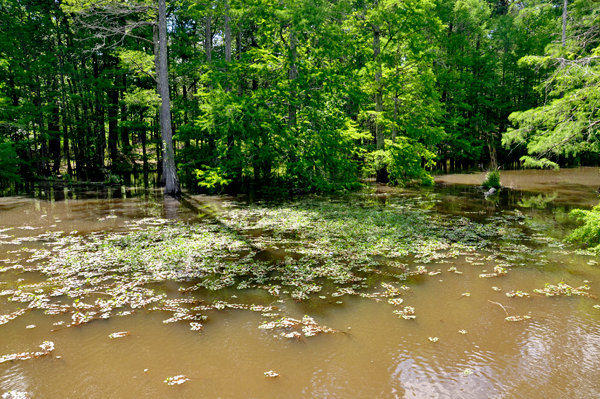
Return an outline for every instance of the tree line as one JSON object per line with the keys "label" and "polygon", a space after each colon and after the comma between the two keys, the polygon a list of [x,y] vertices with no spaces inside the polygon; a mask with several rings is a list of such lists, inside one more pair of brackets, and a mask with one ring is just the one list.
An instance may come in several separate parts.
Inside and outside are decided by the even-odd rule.
{"label": "tree line", "polygon": [[354,188],[363,176],[397,184],[416,179],[428,184],[433,169],[448,171],[482,164],[490,168],[506,165],[550,166],[597,162],[599,40],[600,3],[587,0],[176,0],[95,1],[73,0],[1,0],[0,9],[0,181],[57,177],[98,181],[109,180],[126,173],[158,173],[170,193],[179,192],[179,184],[233,192],[327,191]]}

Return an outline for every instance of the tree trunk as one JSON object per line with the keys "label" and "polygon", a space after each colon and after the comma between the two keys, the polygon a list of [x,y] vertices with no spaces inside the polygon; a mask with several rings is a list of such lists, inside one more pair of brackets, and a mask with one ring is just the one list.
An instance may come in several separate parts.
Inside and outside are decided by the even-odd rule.
{"label": "tree trunk", "polygon": [[58,104],[54,104],[52,111],[51,117],[49,118],[48,125],[49,145],[50,157],[52,160],[52,174],[55,175],[59,173],[59,171],[61,160],[61,149],[60,126],[60,117]]}
{"label": "tree trunk", "polygon": [[375,106],[376,116],[375,126],[376,134],[376,147],[378,151],[384,148],[384,132],[382,127],[378,120],[383,110],[383,98],[382,88],[380,85],[382,74],[379,58],[380,50],[380,38],[381,34],[380,27],[376,26],[374,29],[374,38],[373,42],[374,54],[374,59],[378,65],[375,77],[376,85],[376,108]]}
{"label": "tree trunk", "polygon": [[[225,12],[224,21],[225,27],[225,60],[227,63],[231,63],[232,51],[232,42],[230,21],[229,8],[228,0],[224,0]],[[228,77],[225,89],[226,92],[231,92],[231,87],[230,82]]]}
{"label": "tree trunk", "polygon": [[225,59],[227,63],[231,62],[232,48],[231,28],[230,24],[229,7],[228,1],[224,0],[225,6]]}
{"label": "tree trunk", "polygon": [[[237,52],[237,58],[238,62],[241,61],[242,47],[242,29],[238,25],[237,42],[236,48]],[[238,96],[242,97],[243,91],[243,79],[239,79],[238,88]]]}
{"label": "tree trunk", "polygon": [[144,110],[142,107],[139,112],[140,136],[142,146],[143,162],[143,170],[144,174],[148,174],[148,168],[147,145],[147,134],[145,125],[144,120]]}
{"label": "tree trunk", "polygon": [[392,141],[394,144],[396,139],[397,133],[397,126],[398,108],[398,104],[399,100],[396,92],[396,96],[394,98],[394,123],[392,129]]}
{"label": "tree trunk", "polygon": [[173,143],[172,137],[170,103],[168,75],[167,40],[166,17],[166,0],[159,0],[159,73],[159,87],[161,99],[160,117],[161,131],[161,137],[163,145],[163,169],[165,181],[165,188],[164,193],[170,195],[176,195],[180,193],[180,189],[175,166]]}
{"label": "tree trunk", "polygon": [[[94,115],[96,143],[96,152],[95,157],[97,166],[100,172],[99,176],[104,177],[104,155],[106,144],[106,137],[103,104],[102,105],[100,90],[96,87],[94,95],[95,99],[94,110],[95,115]],[[99,62],[97,56],[93,56],[93,66],[94,82],[97,87],[99,84]]]}
{"label": "tree trunk", "polygon": [[[379,59],[381,48],[380,42],[381,30],[379,24],[373,28],[374,32],[373,40],[374,60],[378,66],[375,76],[376,87],[375,102],[375,130],[376,150],[383,150],[385,145],[384,131],[383,126],[379,123],[379,119],[383,111],[383,89],[381,86],[381,79],[382,75],[381,62]],[[388,174],[386,168],[383,167],[376,171],[376,182],[387,183],[388,181]]]}
{"label": "tree trunk", "polygon": [[288,125],[291,129],[296,126],[296,112],[295,99],[296,95],[295,84],[294,80],[297,78],[297,69],[296,65],[297,49],[296,51],[297,40],[296,36],[293,32],[291,27],[290,30],[289,36],[290,48],[290,65],[289,74],[290,96],[289,108],[288,117]]}
{"label": "tree trunk", "polygon": [[212,44],[212,35],[211,24],[212,16],[210,13],[206,16],[205,35],[205,48],[207,64],[211,62]]}
{"label": "tree trunk", "polygon": [[117,87],[116,77],[113,87],[108,92],[109,101],[108,112],[108,130],[108,145],[112,170],[116,167],[118,163],[117,145],[118,141],[118,107],[119,93]]}
{"label": "tree trunk", "polygon": [[566,45],[566,35],[567,15],[567,10],[568,0],[564,0],[563,6],[562,23],[562,47],[564,48]]}
{"label": "tree trunk", "polygon": [[[123,101],[121,109],[121,121],[123,125],[120,130],[121,145],[123,153],[128,154],[130,153],[129,129],[125,127],[127,120],[127,107]],[[121,99],[124,100],[125,98],[125,94],[127,90],[127,75],[124,73],[122,77],[123,81],[123,86],[121,94]]]}

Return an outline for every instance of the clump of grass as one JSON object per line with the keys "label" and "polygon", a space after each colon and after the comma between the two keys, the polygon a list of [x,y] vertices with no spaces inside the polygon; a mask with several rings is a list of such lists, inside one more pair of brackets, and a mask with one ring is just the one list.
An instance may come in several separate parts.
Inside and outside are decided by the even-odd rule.
{"label": "clump of grass", "polygon": [[501,187],[500,178],[500,172],[499,170],[495,170],[487,173],[484,180],[482,184],[483,187],[488,188],[496,188]]}

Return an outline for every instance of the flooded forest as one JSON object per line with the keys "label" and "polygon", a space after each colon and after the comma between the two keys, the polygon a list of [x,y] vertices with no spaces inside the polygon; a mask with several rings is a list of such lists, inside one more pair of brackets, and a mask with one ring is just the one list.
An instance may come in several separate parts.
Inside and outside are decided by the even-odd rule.
{"label": "flooded forest", "polygon": [[52,398],[600,398],[600,2],[585,0],[180,0],[2,0],[0,8],[0,398]]}

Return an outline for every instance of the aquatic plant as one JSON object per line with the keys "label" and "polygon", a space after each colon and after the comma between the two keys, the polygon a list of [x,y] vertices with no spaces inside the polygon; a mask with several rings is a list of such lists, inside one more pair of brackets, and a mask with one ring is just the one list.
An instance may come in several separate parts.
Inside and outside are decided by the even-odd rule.
{"label": "aquatic plant", "polygon": [[27,392],[21,391],[9,390],[3,394],[1,398],[4,399],[27,399],[31,397]]}
{"label": "aquatic plant", "polygon": [[130,336],[130,332],[126,332],[128,331],[124,332],[120,332],[112,333],[109,335],[109,338],[113,339],[116,338],[120,338]]}
{"label": "aquatic plant", "polygon": [[20,309],[7,315],[0,315],[0,325],[5,324],[21,315],[23,315],[26,311],[26,309]]}
{"label": "aquatic plant", "polygon": [[171,386],[176,385],[180,385],[190,380],[187,376],[183,375],[176,375],[178,376],[168,377],[163,381],[166,383]]}
{"label": "aquatic plant", "polygon": [[524,316],[509,316],[504,319],[507,321],[516,322],[520,321],[524,321],[530,319],[531,317],[526,315]]}
{"label": "aquatic plant", "polygon": [[407,320],[414,319],[416,318],[415,311],[414,307],[409,306],[405,306],[402,310],[394,310],[393,313],[399,315],[399,317]]}
{"label": "aquatic plant", "polygon": [[494,269],[494,273],[484,273],[479,275],[479,277],[483,278],[496,277],[505,275],[507,272],[508,271],[504,268],[500,266],[495,266]]}
{"label": "aquatic plant", "polygon": [[[524,264],[542,252],[532,247],[539,243],[522,230],[523,215],[517,211],[488,217],[485,223],[476,223],[466,218],[432,213],[427,210],[430,199],[391,198],[384,206],[366,196],[350,196],[341,201],[309,198],[276,204],[223,204],[223,211],[218,216],[224,223],[206,218],[195,224],[180,223],[158,218],[147,218],[125,223],[129,232],[100,232],[82,236],[75,233],[52,232],[24,238],[0,237],[0,244],[19,245],[30,242],[43,242],[43,249],[21,248],[15,251],[25,254],[27,261],[6,260],[1,270],[40,271],[49,277],[45,282],[14,287],[0,291],[9,301],[26,304],[26,308],[0,317],[1,325],[33,309],[40,309],[49,315],[68,315],[69,319],[54,323],[59,328],[79,326],[116,316],[126,316],[138,311],[167,312],[164,323],[186,323],[192,331],[202,331],[208,312],[233,310],[262,312],[265,317],[279,320],[267,325],[281,330],[278,336],[303,339],[320,333],[337,331],[305,319],[299,320],[287,317],[267,300],[262,303],[238,303],[219,299],[205,304],[194,297],[195,292],[212,295],[223,289],[260,290],[278,302],[293,301],[330,300],[337,305],[345,303],[341,297],[352,296],[373,300],[394,307],[394,313],[404,319],[415,319],[414,309],[399,296],[409,289],[410,279],[426,279],[440,274],[441,270],[427,265],[451,263],[463,255],[472,266],[496,265],[489,278],[505,275],[509,267]],[[174,281],[180,283],[177,299],[155,291],[155,282]],[[454,265],[447,271],[461,275]],[[546,248],[555,241],[543,241]]]}
{"label": "aquatic plant", "polygon": [[501,187],[500,178],[500,171],[498,170],[492,170],[494,171],[489,171],[486,175],[482,184],[483,187],[488,188],[496,188]]}
{"label": "aquatic plant", "polygon": [[525,297],[530,297],[530,294],[520,291],[510,291],[505,294],[506,296],[511,298],[518,297],[520,298]]}
{"label": "aquatic plant", "polygon": [[41,351],[33,352],[27,352],[17,353],[6,355],[0,357],[0,364],[8,361],[17,360],[28,360],[33,358],[37,358],[49,355],[55,349],[53,341],[45,341],[40,345]]}
{"label": "aquatic plant", "polygon": [[534,289],[534,292],[546,295],[547,297],[560,296],[570,296],[574,295],[585,296],[593,298],[597,298],[595,296],[585,292],[591,288],[586,285],[574,288],[563,282],[561,282],[556,285],[553,285],[549,283],[546,283],[544,289]]}
{"label": "aquatic plant", "polygon": [[288,317],[284,317],[280,320],[268,322],[263,322],[258,328],[267,330],[280,329],[288,331],[280,333],[280,336],[287,338],[301,338],[302,334],[306,337],[310,337],[322,333],[336,333],[340,331],[320,325],[311,317],[306,315],[300,320]]}

